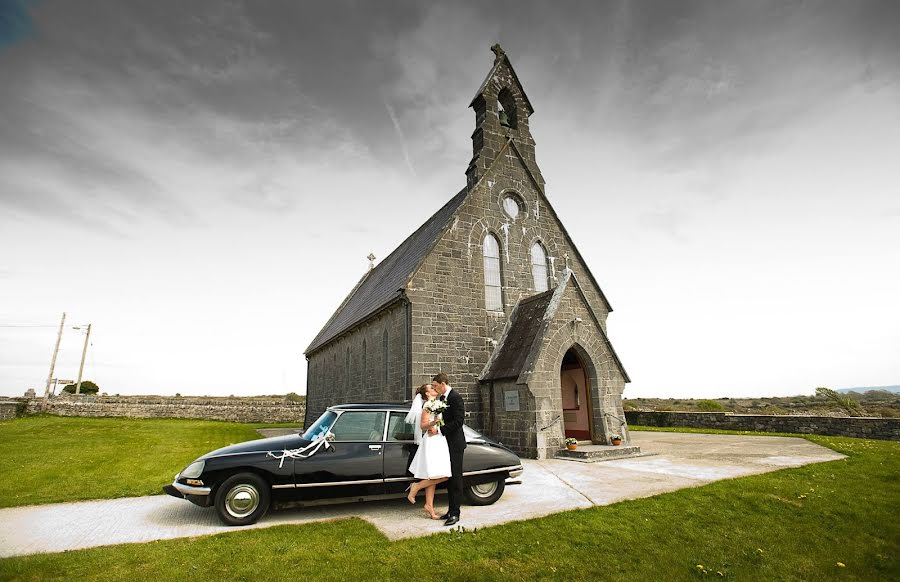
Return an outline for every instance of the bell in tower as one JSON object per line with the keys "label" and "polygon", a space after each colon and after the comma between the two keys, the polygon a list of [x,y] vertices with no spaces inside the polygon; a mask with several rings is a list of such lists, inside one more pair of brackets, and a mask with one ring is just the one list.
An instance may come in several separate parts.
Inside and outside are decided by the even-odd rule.
{"label": "bell in tower", "polygon": [[508,56],[498,43],[490,47],[495,56],[493,66],[470,104],[476,115],[476,128],[472,135],[473,147],[473,156],[467,171],[467,183],[470,187],[474,186],[485,173],[504,147],[514,147],[525,160],[542,188],[543,182],[535,162],[534,141],[529,130],[528,119],[533,112],[533,108],[512,66]]}

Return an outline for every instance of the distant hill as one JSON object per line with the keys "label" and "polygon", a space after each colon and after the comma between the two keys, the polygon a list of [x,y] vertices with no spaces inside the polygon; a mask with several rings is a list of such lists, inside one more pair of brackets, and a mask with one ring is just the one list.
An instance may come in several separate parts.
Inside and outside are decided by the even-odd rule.
{"label": "distant hill", "polygon": [[894,393],[900,393],[900,386],[896,385],[892,386],[885,386],[865,387],[843,388],[835,390],[840,393],[856,392],[862,394],[866,392],[871,390],[875,390],[886,391]]}

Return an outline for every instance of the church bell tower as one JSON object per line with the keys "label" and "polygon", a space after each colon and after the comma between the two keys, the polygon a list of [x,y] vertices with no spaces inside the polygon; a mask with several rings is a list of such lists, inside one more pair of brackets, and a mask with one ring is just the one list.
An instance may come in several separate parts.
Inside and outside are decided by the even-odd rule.
{"label": "church bell tower", "polygon": [[507,142],[518,151],[543,190],[544,182],[535,160],[535,144],[529,128],[529,118],[534,110],[506,54],[498,43],[490,47],[495,56],[493,66],[470,104],[476,115],[476,128],[472,135],[473,155],[466,172],[468,188],[472,188],[485,174]]}

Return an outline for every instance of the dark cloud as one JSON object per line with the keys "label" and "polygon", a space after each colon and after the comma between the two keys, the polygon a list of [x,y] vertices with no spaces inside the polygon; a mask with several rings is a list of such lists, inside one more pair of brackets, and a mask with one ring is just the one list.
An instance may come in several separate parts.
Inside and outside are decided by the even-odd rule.
{"label": "dark cloud", "polygon": [[43,41],[28,57],[2,62],[17,82],[6,84],[0,91],[4,114],[0,126],[4,139],[0,147],[4,163],[24,170],[6,173],[0,181],[0,204],[52,218],[71,219],[73,208],[81,208],[96,220],[127,224],[149,216],[177,222],[190,218],[190,193],[159,184],[186,156],[197,160],[207,174],[218,165],[249,169],[261,177],[233,185],[235,192],[221,192],[222,199],[243,202],[258,200],[262,207],[284,207],[284,196],[269,194],[268,158],[290,152],[333,150],[348,158],[365,153],[352,133],[336,122],[332,114],[302,95],[295,77],[285,72],[279,60],[263,53],[271,50],[272,35],[256,28],[246,17],[240,4],[208,4],[209,10],[174,19],[164,13],[140,14],[117,3],[99,3],[97,9],[106,19],[87,18],[82,8],[69,5],[43,6],[39,19]]}
{"label": "dark cloud", "polygon": [[623,139],[655,142],[660,163],[672,166],[712,156],[754,154],[763,150],[773,134],[820,111],[822,107],[858,84],[866,71],[892,85],[898,70],[897,35],[889,35],[877,21],[897,21],[897,3],[751,2],[747,3],[667,3],[664,11],[654,4],[636,4],[622,21],[628,27],[617,60],[618,74],[607,90],[614,95],[597,114],[611,120]]}
{"label": "dark cloud", "polygon": [[99,218],[92,212],[70,203],[65,197],[56,194],[46,189],[34,188],[26,184],[16,184],[0,178],[0,188],[3,192],[3,196],[0,200],[7,218],[13,220],[24,220],[26,215],[34,215],[72,227],[79,227],[88,229],[97,233],[118,238],[127,238],[126,233],[113,223]]}
{"label": "dark cloud", "polygon": [[[0,205],[36,212],[47,219],[56,217],[74,224],[102,226],[104,232],[114,232],[109,223],[133,224],[142,217],[151,216],[177,222],[188,217],[191,213],[158,183],[158,177],[151,168],[142,167],[107,139],[99,139],[98,134],[106,133],[115,137],[115,127],[128,128],[116,119],[105,119],[103,114],[64,94],[63,99],[45,104],[30,98],[7,101],[10,116],[0,119],[0,132],[5,138],[0,144]],[[102,125],[102,132],[92,131],[91,123]],[[63,89],[62,85],[53,85],[57,89]]]}
{"label": "dark cloud", "polygon": [[[173,169],[188,166],[206,176],[246,170],[220,198],[226,201],[280,211],[296,208],[303,196],[292,194],[288,176],[274,175],[292,159],[315,161],[324,171],[350,164],[378,166],[419,176],[461,177],[470,147],[466,139],[474,121],[466,106],[492,61],[487,47],[499,40],[506,48],[549,135],[577,132],[622,142],[639,150],[653,172],[719,163],[722,158],[756,155],[778,141],[780,130],[815,113],[832,97],[858,85],[872,92],[897,90],[900,48],[894,28],[900,7],[896,2],[565,2],[364,3],[343,1],[324,3],[218,1],[130,3],[103,0],[75,3],[58,0],[38,3],[5,2],[0,17],[0,42],[33,28],[27,40],[0,52],[2,156],[9,162],[54,177],[70,191],[48,190],[47,180],[0,182],[0,203],[22,209],[66,206],[48,202],[62,198],[123,225],[142,217],[190,221],[191,192],[172,186]],[[26,203],[21,192],[37,198]]]}
{"label": "dark cloud", "polygon": [[256,175],[240,188],[227,197],[230,201],[250,210],[270,212],[276,214],[283,214],[287,211],[293,210],[299,206],[303,198],[302,192],[297,185],[282,184],[272,177],[261,173]]}
{"label": "dark cloud", "polygon": [[28,4],[31,4],[26,0],[2,0],[0,3],[0,51],[5,45],[10,45],[19,41],[33,33],[33,25],[32,20],[28,12]]}

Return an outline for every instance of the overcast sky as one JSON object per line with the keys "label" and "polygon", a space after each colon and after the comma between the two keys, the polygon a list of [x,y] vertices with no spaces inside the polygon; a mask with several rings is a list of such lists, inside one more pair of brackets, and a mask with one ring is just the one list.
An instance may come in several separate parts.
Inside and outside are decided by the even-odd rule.
{"label": "overcast sky", "polygon": [[[900,2],[509,2],[471,3],[330,2],[30,1],[0,0],[0,395],[19,395],[30,387],[43,391],[60,314],[68,312],[67,325],[94,324],[85,375],[111,394],[263,394],[305,392],[306,362],[302,352],[366,268],[370,251],[381,259],[464,185],[475,118],[467,105],[492,64],[491,43],[503,44],[536,110],[530,121],[549,197],[614,308],[608,333],[632,378],[624,396],[704,397],[811,393],[816,386],[847,387],[900,383]],[[75,379],[84,336],[66,329],[55,375]]]}

